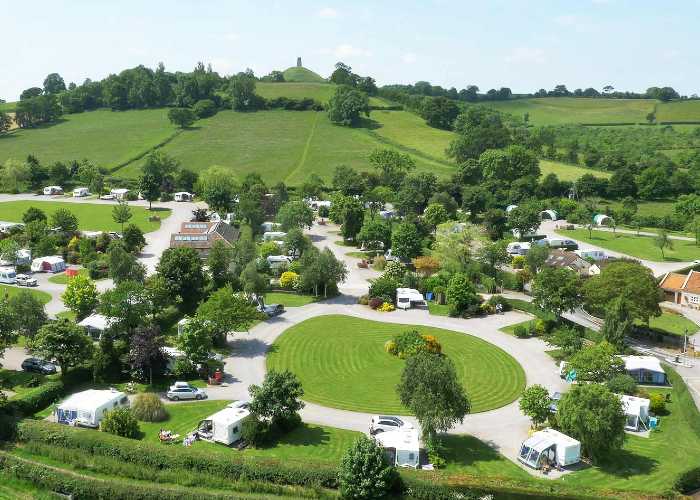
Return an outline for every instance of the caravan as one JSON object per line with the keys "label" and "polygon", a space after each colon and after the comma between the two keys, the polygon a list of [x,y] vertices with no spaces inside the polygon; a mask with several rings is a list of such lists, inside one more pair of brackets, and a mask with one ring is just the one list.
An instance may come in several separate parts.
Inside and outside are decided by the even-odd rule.
{"label": "caravan", "polygon": [[412,468],[417,469],[420,464],[419,460],[420,456],[420,442],[418,429],[410,427],[406,427],[395,430],[376,434],[374,438],[379,445],[383,448],[388,457],[391,464],[401,467]]}
{"label": "caravan", "polygon": [[72,195],[73,197],[77,198],[89,196],[89,191],[87,187],[78,187],[73,190]]}
{"label": "caravan", "polygon": [[11,284],[16,284],[16,272],[14,267],[0,267],[0,283]]}
{"label": "caravan", "polygon": [[199,423],[197,431],[198,436],[203,440],[220,443],[228,446],[240,440],[241,439],[243,422],[249,417],[250,412],[247,408],[230,406],[206,418]]}
{"label": "caravan", "polygon": [[63,190],[61,186],[48,186],[43,188],[43,194],[48,196],[55,195],[61,195],[63,194]]}
{"label": "caravan", "polygon": [[193,200],[193,196],[191,193],[187,192],[177,192],[175,193],[174,194],[174,200],[177,202],[190,202]]}
{"label": "caravan", "polygon": [[420,307],[428,307],[423,296],[418,290],[407,288],[397,288],[396,293],[396,307],[402,309],[406,310],[415,306]]}
{"label": "caravan", "polygon": [[64,271],[66,268],[66,264],[62,257],[58,256],[43,256],[45,257],[40,257],[33,260],[31,266],[31,272],[45,272],[58,273]]}
{"label": "caravan", "polygon": [[554,465],[560,467],[564,467],[578,463],[581,459],[581,446],[580,442],[570,437],[551,428],[548,428],[541,431],[536,432],[530,437],[522,443],[520,451],[517,458],[522,463],[536,469],[540,469],[545,467]]}
{"label": "caravan", "polygon": [[114,389],[102,390],[89,389],[72,395],[56,406],[55,413],[56,421],[59,423],[97,428],[106,412],[119,407],[128,406],[129,402],[125,394]]}

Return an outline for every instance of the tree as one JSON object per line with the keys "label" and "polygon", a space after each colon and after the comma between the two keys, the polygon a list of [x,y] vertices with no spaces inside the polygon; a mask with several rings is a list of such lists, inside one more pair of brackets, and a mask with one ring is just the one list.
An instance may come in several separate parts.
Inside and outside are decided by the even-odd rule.
{"label": "tree", "polygon": [[624,427],[626,419],[623,410],[621,400],[604,386],[596,384],[573,385],[570,390],[564,394],[558,405],[557,417],[561,431],[581,442],[582,452],[596,462],[607,459],[611,452],[621,448],[625,437]]}
{"label": "tree", "polygon": [[109,276],[114,280],[115,284],[128,280],[140,282],[144,282],[145,272],[145,267],[138,261],[134,255],[127,251],[123,243],[119,240],[115,240],[109,245],[107,253],[107,259],[109,270]]}
{"label": "tree", "polygon": [[519,179],[526,178],[531,178],[538,179],[540,172],[538,160],[534,154],[522,146],[518,145],[511,145],[504,149],[491,149],[486,151],[479,156],[479,165],[482,167],[484,179],[508,185]]}
{"label": "tree", "polygon": [[437,432],[445,432],[458,422],[462,422],[464,417],[470,410],[470,403],[463,387],[459,382],[454,365],[451,360],[444,356],[422,351],[407,359],[397,390],[402,404],[416,416],[427,439],[433,439]]}
{"label": "tree", "polygon": [[132,409],[125,407],[111,409],[105,413],[100,423],[100,431],[112,434],[125,438],[136,439],[140,436],[140,431],[138,422],[131,412]]}
{"label": "tree", "polygon": [[0,241],[0,260],[6,261],[10,263],[10,265],[15,265],[18,257],[18,253],[20,249],[19,243],[13,239],[7,238]]}
{"label": "tree", "polygon": [[505,127],[500,112],[482,106],[469,106],[456,118],[454,126],[457,136],[450,144],[446,152],[447,156],[459,164],[471,158],[477,158],[485,151],[489,149],[500,149],[509,144],[511,140],[509,130]]}
{"label": "tree", "polygon": [[243,269],[239,277],[240,282],[243,290],[246,294],[253,294],[260,295],[267,291],[269,284],[269,280],[258,271],[256,262],[249,262]]}
{"label": "tree", "polygon": [[255,93],[256,83],[255,77],[251,74],[247,73],[239,73],[231,78],[229,86],[229,90],[232,101],[233,109],[237,111],[249,111],[257,109],[261,105],[260,100]]}
{"label": "tree", "polygon": [[401,222],[393,231],[391,237],[391,246],[393,255],[403,260],[407,261],[421,254],[422,248],[421,240],[416,225],[410,222]]}
{"label": "tree", "polygon": [[44,359],[55,359],[61,369],[63,376],[67,373],[68,369],[87,361],[92,356],[93,346],[90,337],[86,335],[84,329],[68,319],[64,319],[47,323],[40,328],[34,337],[28,343],[29,351]]}
{"label": "tree", "polygon": [[513,231],[515,235],[519,240],[523,240],[527,235],[535,231],[540,226],[540,219],[538,207],[530,204],[517,206],[508,213],[508,224]]}
{"label": "tree", "polygon": [[210,326],[207,321],[196,315],[194,318],[189,318],[183,328],[182,332],[177,338],[177,346],[189,360],[195,363],[205,362],[208,358],[213,346],[213,336]]}
{"label": "tree", "polygon": [[344,238],[354,240],[361,229],[364,218],[364,205],[360,200],[353,198],[348,198],[344,204],[342,210],[342,222],[341,231]]}
{"label": "tree", "polygon": [[25,290],[21,290],[18,294],[11,296],[7,300],[7,305],[12,313],[14,328],[23,335],[28,338],[32,338],[42,325],[46,323],[48,318],[42,302],[33,294]]}
{"label": "tree", "polygon": [[223,286],[231,280],[231,267],[233,260],[233,250],[225,241],[217,240],[212,245],[207,257],[207,266],[211,275],[212,281],[215,287],[219,288]]}
{"label": "tree", "polygon": [[139,251],[145,246],[146,242],[143,233],[139,227],[134,224],[129,224],[123,232],[122,241],[127,251],[134,253]]}
{"label": "tree", "polygon": [[225,214],[231,211],[236,193],[236,186],[229,170],[217,166],[213,166],[201,173],[197,182],[195,189],[198,194],[208,205],[211,209],[221,214]]}
{"label": "tree", "polygon": [[49,176],[52,183],[60,186],[67,182],[70,177],[70,171],[68,167],[62,162],[54,162],[49,168]]}
{"label": "tree", "polygon": [[550,407],[551,401],[549,391],[538,383],[527,388],[523,393],[519,402],[519,407],[522,413],[529,417],[534,425],[536,427],[546,422],[550,412]]}
{"label": "tree", "polygon": [[502,238],[503,234],[506,229],[508,220],[504,211],[500,209],[489,209],[484,213],[483,222],[485,228],[490,238],[495,241]]}
{"label": "tree", "polygon": [[280,223],[283,231],[287,231],[293,228],[297,228],[302,229],[306,227],[310,228],[313,224],[314,216],[313,210],[303,201],[289,201],[280,207],[277,217],[278,222]]}
{"label": "tree", "polygon": [[0,356],[4,355],[4,350],[11,345],[17,340],[17,330],[15,326],[15,319],[14,312],[11,308],[8,303],[7,297],[3,298],[0,298]]}
{"label": "tree", "polygon": [[413,263],[417,273],[422,276],[427,277],[437,272],[440,268],[440,262],[436,259],[430,256],[421,256],[413,259]]}
{"label": "tree", "polygon": [[158,200],[161,195],[161,184],[156,176],[152,174],[143,174],[139,181],[139,189],[144,199],[146,199],[149,203],[149,210],[152,210],[152,202]]}
{"label": "tree", "polygon": [[[292,228],[287,233],[284,239],[284,247],[289,255],[300,256],[311,244],[309,238],[304,235],[302,230],[298,228]],[[279,254],[279,250],[275,250],[275,254]]]}
{"label": "tree", "polygon": [[7,132],[11,128],[13,121],[11,117],[6,113],[2,111],[0,111],[0,135],[1,135]]}
{"label": "tree", "polygon": [[549,255],[550,250],[548,245],[544,245],[534,244],[536,245],[531,245],[531,247],[528,251],[525,257],[528,267],[533,274],[537,273],[541,270],[545,263]]}
{"label": "tree", "polygon": [[361,114],[369,115],[369,103],[367,94],[358,90],[345,86],[338,86],[328,102],[328,115],[331,122],[346,126],[355,126],[359,124]]}
{"label": "tree", "polygon": [[399,189],[407,174],[416,168],[415,162],[409,155],[390,149],[377,149],[370,154],[369,161],[379,175],[381,184],[391,188],[396,191]]}
{"label": "tree", "polygon": [[196,120],[197,118],[196,114],[189,108],[171,108],[168,112],[168,118],[170,122],[174,124],[183,129],[190,127]]}
{"label": "tree", "polygon": [[113,207],[112,213],[112,217],[115,223],[121,224],[121,232],[124,233],[124,224],[128,222],[132,217],[132,213],[130,207],[126,201],[118,201],[118,204]]}
{"label": "tree", "polygon": [[572,356],[583,348],[583,340],[582,336],[575,328],[565,327],[558,327],[552,335],[547,338],[548,343],[557,347],[561,350],[562,354],[568,358]]}
{"label": "tree", "polygon": [[365,218],[361,228],[356,237],[356,241],[361,244],[364,248],[374,250],[388,248],[391,241],[391,224],[381,217],[368,215]]}
{"label": "tree", "polygon": [[114,288],[106,290],[100,298],[99,312],[110,319],[110,328],[115,332],[121,333],[125,339],[129,339],[137,328],[146,324],[151,310],[150,298],[143,283],[128,280],[119,282]]}
{"label": "tree", "polygon": [[85,276],[79,275],[70,279],[63,294],[61,296],[64,303],[69,309],[75,313],[78,320],[81,320],[91,313],[98,303],[98,299],[99,295],[96,287],[93,281]]}
{"label": "tree", "polygon": [[24,224],[28,224],[33,221],[47,221],[46,214],[40,209],[31,205],[27,210],[23,213],[22,220]]}
{"label": "tree", "polygon": [[603,268],[601,274],[590,278],[583,284],[583,294],[585,298],[585,306],[588,311],[602,315],[611,302],[618,297],[624,298],[629,308],[630,318],[648,322],[650,316],[658,316],[661,312],[659,306],[662,294],[652,273],[648,268],[636,262],[623,260],[611,263]]}
{"label": "tree", "polygon": [[426,121],[429,126],[446,130],[452,130],[453,125],[455,120],[459,114],[460,110],[456,103],[452,100],[444,97],[424,98],[420,114]]}
{"label": "tree", "polygon": [[43,83],[43,90],[45,94],[57,94],[66,90],[65,82],[61,76],[57,73],[50,73],[45,79]]}
{"label": "tree", "polygon": [[618,297],[611,302],[606,309],[605,320],[601,332],[605,340],[620,350],[624,349],[625,342],[625,338],[631,335],[633,324],[630,313],[630,308],[627,302],[624,298]]}
{"label": "tree", "polygon": [[152,385],[154,371],[157,373],[162,372],[167,363],[163,348],[165,344],[157,326],[140,327],[136,330],[131,339],[130,345],[129,360],[131,365],[132,371],[140,380],[147,381]]}
{"label": "tree", "polygon": [[598,344],[587,346],[580,350],[571,357],[567,366],[567,370],[574,370],[576,373],[576,380],[603,383],[610,379],[617,374],[623,373],[624,369],[624,363],[621,358],[617,356],[615,347],[604,340]]}
{"label": "tree", "polygon": [[637,394],[637,384],[633,377],[627,374],[618,374],[609,379],[605,384],[611,392],[619,394],[633,395]]}
{"label": "tree", "polygon": [[304,393],[301,383],[293,373],[287,370],[279,372],[273,369],[267,372],[262,385],[250,385],[249,390],[251,397],[250,412],[261,418],[267,419],[274,423],[290,422],[297,417],[299,411],[304,407],[304,403],[301,399]]}
{"label": "tree", "polygon": [[437,226],[447,221],[449,217],[447,211],[443,205],[439,203],[431,203],[426,208],[423,215],[423,219],[426,223],[430,227],[434,230],[438,227]]}
{"label": "tree", "polygon": [[386,497],[393,488],[398,478],[394,467],[388,463],[384,450],[373,440],[362,434],[345,453],[340,464],[339,479],[340,492],[343,498],[360,499],[378,499]]}
{"label": "tree", "polygon": [[207,300],[198,306],[197,317],[207,323],[208,328],[220,345],[224,344],[228,333],[239,331],[245,331],[262,316],[244,294],[235,293],[229,284],[213,292]]}
{"label": "tree", "polygon": [[490,268],[493,274],[493,277],[496,278],[498,270],[498,266],[506,264],[510,261],[510,257],[507,251],[507,246],[508,242],[504,239],[499,241],[486,243],[479,249],[478,256],[479,260]]}
{"label": "tree", "polygon": [[662,257],[662,260],[665,260],[665,256],[664,249],[673,249],[673,240],[669,236],[667,230],[662,228],[658,232],[654,240],[654,245],[660,249]]}
{"label": "tree", "polygon": [[217,107],[214,101],[210,99],[203,99],[196,102],[192,109],[197,118],[205,118],[213,116],[217,113]]}
{"label": "tree", "polygon": [[50,223],[52,227],[57,229],[62,232],[68,233],[77,231],[78,227],[78,219],[70,210],[63,208],[59,208],[51,215],[51,219]]}
{"label": "tree", "polygon": [[166,279],[171,295],[173,302],[180,298],[183,310],[189,310],[197,303],[202,295],[206,281],[206,277],[203,271],[201,259],[195,249],[184,247],[171,248],[164,251],[157,267],[157,272]]}
{"label": "tree", "polygon": [[580,278],[575,272],[567,268],[554,268],[546,267],[536,275],[532,285],[533,303],[538,307],[544,310],[552,313],[558,318],[565,312],[573,311],[580,306],[582,302]]}
{"label": "tree", "polygon": [[449,307],[449,312],[451,316],[456,316],[461,315],[480,303],[480,299],[473,285],[466,274],[458,273],[452,276],[449,281],[446,292],[447,300]]}

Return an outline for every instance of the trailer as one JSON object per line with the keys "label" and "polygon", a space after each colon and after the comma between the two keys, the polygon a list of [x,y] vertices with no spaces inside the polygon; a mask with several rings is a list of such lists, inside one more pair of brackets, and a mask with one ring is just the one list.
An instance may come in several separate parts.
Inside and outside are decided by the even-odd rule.
{"label": "trailer", "polygon": [[31,272],[43,272],[58,273],[64,271],[66,268],[66,264],[63,258],[59,256],[44,256],[32,260],[31,267]]}
{"label": "trailer", "polygon": [[0,267],[0,283],[9,284],[16,284],[16,271],[14,267]]}
{"label": "trailer", "polygon": [[548,428],[541,431],[536,432],[522,443],[518,457],[517,457],[520,462],[532,468],[539,469],[548,466],[566,467],[580,462],[581,458],[581,445],[579,441],[553,429]]}
{"label": "trailer", "polygon": [[43,188],[43,194],[48,196],[53,195],[61,195],[64,193],[62,187],[60,186],[47,186]]}
{"label": "trailer", "polygon": [[197,431],[198,436],[203,440],[220,443],[228,446],[240,440],[242,433],[242,426],[244,422],[249,416],[250,412],[247,408],[239,407],[227,407],[201,421],[198,426]]}
{"label": "trailer", "polygon": [[116,408],[128,406],[129,402],[125,393],[113,389],[101,390],[90,389],[72,395],[56,406],[55,412],[56,422],[64,424],[97,428],[106,412]]}

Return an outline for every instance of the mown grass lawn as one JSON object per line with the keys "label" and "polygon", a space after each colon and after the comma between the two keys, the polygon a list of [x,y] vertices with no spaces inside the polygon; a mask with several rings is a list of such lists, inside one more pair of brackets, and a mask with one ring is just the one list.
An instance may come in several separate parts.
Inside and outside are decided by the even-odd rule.
{"label": "mown grass lawn", "polygon": [[21,370],[13,370],[0,368],[0,389],[7,389],[19,394],[32,389],[45,382],[46,378],[44,375],[26,372]]}
{"label": "mown grass lawn", "polygon": [[291,292],[285,292],[279,291],[277,292],[270,292],[266,293],[264,299],[266,304],[272,304],[274,303],[283,305],[285,307],[296,307],[306,305],[315,302],[323,297],[316,297],[312,295],[303,295]]}
{"label": "mown grass lawn", "polygon": [[658,317],[651,317],[649,323],[649,327],[654,330],[658,330],[673,335],[683,335],[685,334],[692,335],[700,330],[700,326],[680,314],[665,311]]}
{"label": "mown grass lawn", "polygon": [[[70,278],[65,272],[64,272],[53,275],[47,281],[57,284],[67,284]],[[89,277],[89,273],[87,269],[83,268],[78,270],[78,275],[86,277]]]}
{"label": "mown grass lawn", "polygon": [[0,284],[0,294],[3,298],[8,297],[16,296],[23,291],[27,291],[36,297],[40,301],[45,305],[51,300],[51,295],[35,288],[24,287],[20,287],[8,285]]}
{"label": "mown grass lawn", "polygon": [[[65,208],[72,212],[78,219],[78,230],[105,231],[121,231],[121,225],[113,221],[112,214],[114,204],[104,203],[98,204],[32,200],[14,201],[0,202],[0,220],[12,222],[21,222],[23,213],[30,207],[35,207],[44,211],[48,217],[59,208]],[[148,220],[150,216],[157,215],[163,220],[171,214],[169,209],[160,208],[149,211],[144,207],[131,205],[132,218],[125,226],[129,224],[136,224],[145,234],[160,228],[160,221],[152,222]]]}
{"label": "mown grass lawn", "polygon": [[685,262],[700,259],[700,248],[695,245],[694,241],[673,240],[673,249],[664,249],[665,258],[663,258],[660,250],[654,243],[654,237],[648,236],[637,236],[633,234],[614,233],[610,231],[601,231],[593,230],[591,238],[587,229],[559,230],[559,234],[603,248],[641,259],[653,261],[670,261]]}
{"label": "mown grass lawn", "polygon": [[198,426],[199,422],[208,416],[219,411],[225,407],[231,401],[219,400],[206,400],[188,403],[183,403],[165,404],[169,417],[164,422],[139,422],[143,440],[151,442],[159,443],[159,433],[161,429],[168,430],[175,434],[180,434],[181,439]]}
{"label": "mown grass lawn", "polygon": [[575,181],[586,174],[590,174],[596,177],[603,178],[610,178],[611,173],[582,167],[565,163],[548,160],[540,160],[539,164],[541,172],[541,177],[544,177],[551,173],[556,174],[560,181]]}
{"label": "mown grass lawn", "polygon": [[427,301],[429,313],[432,315],[441,316],[449,316],[449,306],[446,304],[439,304],[434,301]]}
{"label": "mown grass lawn", "polygon": [[101,167],[114,168],[144,153],[165,140],[177,131],[167,118],[167,108],[162,109],[120,111],[98,110],[75,114],[67,114],[57,123],[30,129],[21,129],[0,138],[0,164],[9,159],[24,161],[28,154],[35,155],[43,165],[58,161],[66,161],[88,159]]}
{"label": "mown grass lawn", "polygon": [[384,352],[384,344],[395,335],[414,327],[421,333],[435,335],[442,345],[443,351],[455,364],[458,376],[470,398],[473,412],[479,412],[500,407],[515,400],[524,389],[525,379],[523,370],[514,358],[491,344],[473,336],[441,329],[419,326],[382,323],[339,315],[330,315],[313,318],[291,327],[276,340],[268,356],[267,364],[269,369],[288,369],[298,376],[304,388],[306,400],[335,408],[373,413],[408,414],[408,410],[401,405],[396,390],[405,361]]}

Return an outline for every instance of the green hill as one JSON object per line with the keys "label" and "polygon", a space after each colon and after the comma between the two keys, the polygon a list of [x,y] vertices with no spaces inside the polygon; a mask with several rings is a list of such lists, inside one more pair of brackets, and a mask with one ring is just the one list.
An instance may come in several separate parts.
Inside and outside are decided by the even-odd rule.
{"label": "green hill", "polygon": [[286,82],[312,82],[319,83],[326,82],[326,80],[318,74],[306,68],[302,67],[298,67],[294,66],[286,69],[283,73]]}
{"label": "green hill", "polygon": [[295,99],[310,98],[323,103],[328,102],[336,87],[335,85],[330,83],[306,82],[258,82],[256,86],[256,93],[267,99],[272,99],[280,97],[294,98]]}

